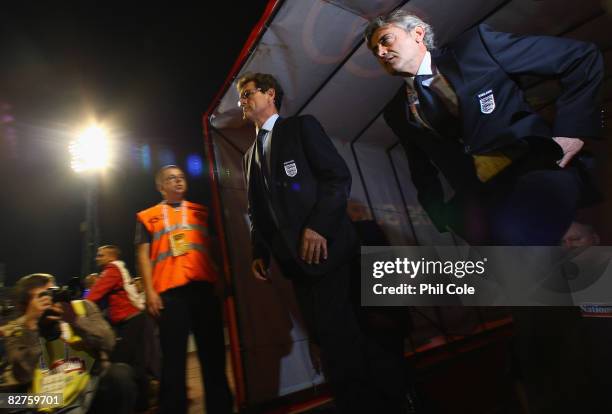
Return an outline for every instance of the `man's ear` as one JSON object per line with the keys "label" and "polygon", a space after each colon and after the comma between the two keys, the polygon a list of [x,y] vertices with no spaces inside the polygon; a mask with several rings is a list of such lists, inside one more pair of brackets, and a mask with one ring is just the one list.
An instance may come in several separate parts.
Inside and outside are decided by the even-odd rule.
{"label": "man's ear", "polygon": [[425,31],[423,27],[421,26],[416,26],[413,30],[415,34],[415,40],[418,43],[422,42],[425,34]]}
{"label": "man's ear", "polygon": [[265,93],[269,95],[272,99],[273,101],[275,98],[276,92],[274,88],[269,88]]}

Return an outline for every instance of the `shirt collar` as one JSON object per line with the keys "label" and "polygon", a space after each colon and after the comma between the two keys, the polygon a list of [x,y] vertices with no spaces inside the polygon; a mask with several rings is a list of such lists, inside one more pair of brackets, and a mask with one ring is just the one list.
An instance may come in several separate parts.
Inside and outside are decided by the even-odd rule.
{"label": "shirt collar", "polygon": [[[427,50],[417,71],[416,75],[433,75],[433,70],[432,66],[431,53]],[[414,76],[404,78],[406,82],[411,89],[414,89]]]}
{"label": "shirt collar", "polygon": [[261,130],[262,129],[269,131],[272,131],[276,122],[279,117],[279,115],[280,114],[276,113],[272,115],[263,123]]}

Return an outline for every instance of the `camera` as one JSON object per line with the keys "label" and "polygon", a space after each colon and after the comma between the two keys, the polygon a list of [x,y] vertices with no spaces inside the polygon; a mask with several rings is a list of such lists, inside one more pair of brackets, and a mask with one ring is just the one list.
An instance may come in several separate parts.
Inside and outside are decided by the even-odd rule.
{"label": "camera", "polygon": [[70,302],[73,298],[74,293],[66,286],[62,287],[52,287],[40,293],[39,297],[47,296],[51,297],[53,303],[64,302]]}
{"label": "camera", "polygon": [[52,287],[44,291],[39,294],[40,297],[45,296],[50,296],[53,303],[64,302],[68,303],[72,301],[80,298],[81,294],[80,279],[77,277],[71,279],[67,285],[61,287]]}

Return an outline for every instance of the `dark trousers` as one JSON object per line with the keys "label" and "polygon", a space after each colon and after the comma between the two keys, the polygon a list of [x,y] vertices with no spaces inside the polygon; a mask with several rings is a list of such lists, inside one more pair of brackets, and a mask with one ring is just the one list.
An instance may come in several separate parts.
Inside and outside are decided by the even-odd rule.
{"label": "dark trousers", "polygon": [[142,411],[148,407],[148,395],[147,354],[145,350],[148,345],[145,341],[147,337],[145,333],[147,326],[147,315],[142,312],[132,317],[119,323],[114,326],[117,338],[117,342],[110,359],[114,362],[118,362],[127,364],[131,366],[133,371],[135,380],[138,387],[138,395],[136,405],[137,410]]}
{"label": "dark trousers", "polygon": [[[371,384],[370,391],[378,412],[391,413],[407,413],[406,407],[409,401],[407,396],[412,390],[414,383],[414,371],[411,365],[404,356],[404,340],[411,322],[407,319],[409,310],[400,308],[361,308],[358,314],[366,342],[367,368]],[[415,398],[411,394],[410,399]]]}
{"label": "dark trousers", "polygon": [[[417,403],[414,393],[415,373],[411,363],[405,357],[405,346],[404,342],[411,328],[411,321],[408,307],[361,307],[361,282],[360,277],[354,277],[361,274],[360,256],[357,256],[353,262],[351,285],[351,300],[356,310],[356,314],[367,344],[367,358],[368,370],[375,384],[372,388],[372,392],[378,394],[380,412],[392,413],[399,412],[406,413],[409,406],[415,408]],[[362,220],[353,223],[363,246],[390,246],[389,241],[381,227],[373,220]]]}
{"label": "dark trousers", "polygon": [[402,371],[402,364],[397,352],[387,353],[378,342],[372,341],[364,334],[357,315],[356,304],[351,301],[351,278],[359,279],[359,273],[354,273],[354,263],[347,263],[332,272],[322,276],[314,277],[302,274],[299,270],[289,265],[281,266],[285,275],[291,276],[297,300],[312,341],[320,347],[323,370],[334,395],[337,408],[342,413],[379,412],[392,413],[399,412],[404,403],[405,390],[396,381],[391,388],[386,388],[387,379],[397,379],[397,373]]}
{"label": "dark trousers", "polygon": [[312,277],[300,274],[298,270],[282,265],[284,274],[292,277],[295,292],[299,307],[307,327],[311,340],[319,346],[321,351],[321,360],[325,374],[334,395],[339,412],[344,413],[358,412],[369,405],[368,377],[366,370],[366,354],[365,343],[349,300],[349,264],[345,264],[331,273],[322,276]]}
{"label": "dark trousers", "polygon": [[[583,177],[579,169],[571,165],[563,169],[557,166],[554,159],[543,154],[529,156],[517,162],[476,191],[458,198],[459,202],[455,206],[461,213],[457,227],[460,233],[470,244],[481,245],[524,246],[558,246],[563,235],[573,221],[584,192]],[[573,307],[517,307],[511,309],[516,333],[513,346],[513,360],[521,382],[525,388],[530,411],[536,413],[583,412],[589,402],[589,380],[585,364],[586,351],[581,341],[578,309]],[[566,281],[560,280],[552,280],[545,282],[552,286]],[[533,280],[534,285],[543,281]]]}
{"label": "dark trousers", "polygon": [[551,159],[526,158],[517,162],[483,185],[460,194],[451,202],[451,213],[454,217],[452,227],[472,245],[543,246],[558,246],[561,238],[575,217],[576,210],[583,195],[584,184],[582,176],[578,168],[570,166],[562,169]]}
{"label": "dark trousers", "polygon": [[186,353],[189,331],[193,331],[205,387],[206,412],[212,414],[232,412],[232,400],[225,372],[225,348],[220,304],[214,293],[212,284],[205,282],[191,282],[186,285],[169,290],[161,294],[164,307],[159,318],[160,338],[162,354],[162,377],[160,393],[161,413],[187,413],[186,382]]}
{"label": "dark trousers", "polygon": [[100,377],[96,387],[95,394],[87,414],[105,414],[109,413],[118,414],[132,414],[134,411],[137,389],[134,379],[134,373],[129,365],[121,363],[112,363]]}

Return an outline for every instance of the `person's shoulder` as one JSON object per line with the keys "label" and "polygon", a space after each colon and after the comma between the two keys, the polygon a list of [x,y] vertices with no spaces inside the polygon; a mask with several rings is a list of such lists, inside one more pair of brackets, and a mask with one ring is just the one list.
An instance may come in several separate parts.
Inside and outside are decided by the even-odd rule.
{"label": "person's shoulder", "polygon": [[455,60],[461,62],[464,57],[475,53],[481,53],[486,50],[486,45],[496,40],[498,36],[502,34],[489,25],[482,23],[469,28],[455,37],[451,40],[431,50],[432,58],[436,61],[452,55]]}
{"label": "person's shoulder", "polygon": [[20,336],[23,334],[25,322],[25,316],[22,316],[10,321],[4,325],[0,326],[0,337],[6,337],[4,338]]}
{"label": "person's shoulder", "polygon": [[137,215],[141,216],[144,215],[154,214],[158,212],[158,210],[161,210],[161,206],[160,204],[156,204],[154,205],[138,212]]}
{"label": "person's shoulder", "polygon": [[314,115],[310,114],[302,114],[304,115],[295,116],[294,119],[295,126],[308,133],[318,133],[324,129],[323,125],[321,123]]}
{"label": "person's shoulder", "polygon": [[[301,116],[290,116],[288,117],[279,117],[275,122],[273,130],[273,136],[283,136],[291,137],[295,135],[296,128],[298,128],[300,124],[299,121]],[[251,147],[254,148],[254,145]]]}
{"label": "person's shoulder", "polygon": [[[78,316],[90,316],[101,313],[100,309],[95,302],[85,299],[75,300],[71,302],[71,305]],[[82,310],[78,310],[80,306],[84,306]]]}
{"label": "person's shoulder", "polygon": [[319,124],[319,122],[315,116],[310,114],[300,114],[302,115],[297,115],[286,117],[280,117],[276,122],[275,127],[280,126],[298,125],[306,123],[307,124],[311,123],[315,123]]}
{"label": "person's shoulder", "polygon": [[485,23],[481,23],[479,24],[474,26],[465,31],[465,33],[476,32],[492,32],[497,31],[490,25]]}
{"label": "person's shoulder", "polygon": [[465,32],[462,36],[465,39],[477,38],[480,39],[486,43],[489,41],[497,39],[500,37],[511,36],[515,36],[515,34],[498,30],[488,24],[482,23],[473,27]]}
{"label": "person's shoulder", "polygon": [[120,270],[120,268],[116,260],[107,264],[105,266],[101,276],[105,276],[103,275],[107,272],[119,272]]}
{"label": "person's shoulder", "polygon": [[294,118],[298,118],[299,122],[306,123],[313,123],[320,124],[320,123],[316,117],[314,115],[310,114],[305,114],[297,116]]}
{"label": "person's shoulder", "polygon": [[202,211],[208,211],[208,207],[206,205],[198,203],[187,201],[185,201],[185,204],[187,208],[191,210]]}

